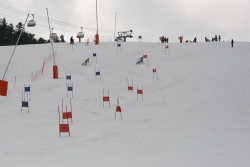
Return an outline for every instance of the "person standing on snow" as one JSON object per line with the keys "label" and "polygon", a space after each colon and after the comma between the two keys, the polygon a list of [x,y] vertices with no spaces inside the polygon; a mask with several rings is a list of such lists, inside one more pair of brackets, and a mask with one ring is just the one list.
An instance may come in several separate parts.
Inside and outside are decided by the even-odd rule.
{"label": "person standing on snow", "polygon": [[233,46],[234,42],[232,38],[231,44],[233,48]]}
{"label": "person standing on snow", "polygon": [[219,34],[218,40],[220,41],[221,40],[221,36]]}
{"label": "person standing on snow", "polygon": [[74,42],[73,35],[70,39],[70,44],[74,44]]}

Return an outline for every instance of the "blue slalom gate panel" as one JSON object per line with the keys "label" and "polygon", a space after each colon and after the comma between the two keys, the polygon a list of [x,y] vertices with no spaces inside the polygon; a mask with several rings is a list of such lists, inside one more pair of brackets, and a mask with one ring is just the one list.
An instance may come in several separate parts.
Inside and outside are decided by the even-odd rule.
{"label": "blue slalom gate panel", "polygon": [[71,86],[69,86],[68,89],[68,91],[73,91],[73,87]]}
{"label": "blue slalom gate panel", "polygon": [[93,57],[96,57],[96,53],[93,53]]}
{"label": "blue slalom gate panel", "polygon": [[100,75],[100,72],[96,72],[96,75]]}
{"label": "blue slalom gate panel", "polygon": [[25,92],[30,92],[30,87],[25,87],[24,91],[25,89]]}
{"label": "blue slalom gate panel", "polygon": [[139,39],[143,38],[141,37],[143,36],[139,36]]}
{"label": "blue slalom gate panel", "polygon": [[22,101],[22,107],[28,107],[28,102]]}
{"label": "blue slalom gate panel", "polygon": [[121,47],[121,44],[117,44],[118,47]]}
{"label": "blue slalom gate panel", "polygon": [[71,76],[66,76],[67,81],[68,80],[71,80]]}

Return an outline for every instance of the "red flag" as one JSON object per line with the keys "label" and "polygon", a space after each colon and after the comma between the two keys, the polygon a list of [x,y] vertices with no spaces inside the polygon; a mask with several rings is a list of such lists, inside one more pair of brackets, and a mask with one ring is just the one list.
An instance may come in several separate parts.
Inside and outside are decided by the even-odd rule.
{"label": "red flag", "polygon": [[166,48],[167,49],[170,47],[167,45]]}

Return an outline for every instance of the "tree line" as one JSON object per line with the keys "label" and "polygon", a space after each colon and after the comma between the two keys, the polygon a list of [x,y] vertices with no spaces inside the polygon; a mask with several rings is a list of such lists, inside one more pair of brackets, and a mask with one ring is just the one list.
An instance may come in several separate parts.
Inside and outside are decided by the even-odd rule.
{"label": "tree line", "polygon": [[[7,23],[5,18],[4,18],[1,25],[0,26],[0,46],[11,45],[15,45],[20,34],[22,29],[26,26],[24,25],[20,22],[14,27],[12,23],[9,24]],[[32,34],[28,32],[24,29],[18,43],[18,45],[33,44],[37,44],[48,43],[51,41],[40,37],[41,38],[37,39],[35,38],[35,34]]]}

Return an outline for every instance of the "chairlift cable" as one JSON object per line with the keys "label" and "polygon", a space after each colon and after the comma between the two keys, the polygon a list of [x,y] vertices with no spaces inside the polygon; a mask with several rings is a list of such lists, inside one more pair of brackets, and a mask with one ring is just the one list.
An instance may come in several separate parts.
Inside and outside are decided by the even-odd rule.
{"label": "chairlift cable", "polygon": [[[23,11],[16,8],[11,7],[0,2],[0,7],[13,12],[23,15],[26,15],[28,12]],[[79,26],[71,24],[71,23],[64,22],[53,19],[50,19],[51,23],[61,25],[75,28],[79,28]],[[45,21],[47,22],[47,18],[39,15],[36,15],[36,19],[38,20]],[[110,34],[112,30],[100,29],[97,30],[99,31],[103,31],[101,32],[109,33],[110,31]],[[83,29],[96,31],[96,28],[85,27],[85,29],[83,26]],[[2,6],[3,5],[5,6]]]}

